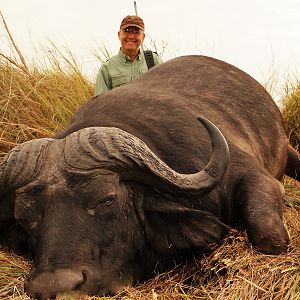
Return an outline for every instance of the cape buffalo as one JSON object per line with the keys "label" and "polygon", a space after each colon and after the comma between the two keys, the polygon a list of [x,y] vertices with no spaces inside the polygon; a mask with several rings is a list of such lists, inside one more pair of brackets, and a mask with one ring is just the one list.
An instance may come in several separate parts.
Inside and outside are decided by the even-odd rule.
{"label": "cape buffalo", "polygon": [[69,126],[55,137],[32,140],[15,147],[0,164],[0,230],[2,241],[14,249],[32,253],[33,265],[24,287],[31,297],[41,299],[53,298],[59,293],[76,290],[92,295],[114,294],[127,285],[145,279],[155,271],[171,267],[174,261],[179,262],[193,254],[208,253],[213,245],[222,240],[230,226],[244,226],[251,244],[263,253],[276,254],[287,251],[289,238],[282,221],[284,189],[279,181],[284,173],[299,180],[300,168],[300,155],[289,144],[280,112],[273,100],[260,84],[244,72],[225,62],[203,56],[187,56],[174,59],[155,67],[138,79],[86,102],[75,115]]}

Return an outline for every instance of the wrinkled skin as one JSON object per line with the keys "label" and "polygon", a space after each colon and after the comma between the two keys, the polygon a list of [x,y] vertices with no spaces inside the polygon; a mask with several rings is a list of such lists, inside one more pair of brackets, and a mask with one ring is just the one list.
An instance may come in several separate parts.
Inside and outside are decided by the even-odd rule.
{"label": "wrinkled skin", "polygon": [[[161,270],[171,267],[175,260],[179,262],[193,254],[209,253],[211,244],[221,242],[229,227],[237,225],[245,228],[252,246],[266,254],[278,254],[287,251],[289,238],[282,221],[282,202],[284,191],[279,181],[284,173],[299,180],[300,168],[300,155],[289,145],[279,110],[264,88],[248,75],[234,67],[223,62],[202,56],[188,56],[175,59],[155,67],[137,80],[90,100],[80,108],[67,128],[53,139],[33,140],[16,148],[3,160],[0,170],[0,231],[3,242],[13,249],[32,253],[33,267],[25,284],[25,289],[31,297],[43,299],[52,298],[62,292],[78,290],[91,295],[114,294],[125,286],[144,279]],[[208,134],[195,118],[201,115],[211,121],[220,129],[227,141],[230,153],[230,162],[228,162],[226,146],[219,135]],[[181,174],[204,174],[201,180],[193,180],[199,176]],[[146,149],[140,140],[144,141],[154,154]],[[167,170],[157,157],[171,168]],[[119,129],[132,135],[124,135]]]}
{"label": "wrinkled skin", "polygon": [[[34,267],[26,284],[26,288],[31,295],[48,297],[48,293],[54,295],[61,290],[86,290],[91,294],[114,294],[123,286],[129,283],[131,279],[125,277],[131,275],[130,271],[139,272],[136,265],[139,260],[138,254],[132,251],[129,247],[140,248],[142,239],[141,230],[133,230],[140,227],[137,217],[132,212],[134,211],[133,202],[123,200],[129,199],[130,191],[123,184],[119,184],[117,176],[105,172],[87,176],[79,176],[80,180],[75,183],[72,175],[68,176],[66,184],[69,188],[62,187],[60,182],[54,182],[50,187],[40,186],[33,197],[22,191],[16,202],[16,219],[26,222],[28,217],[37,216],[27,223],[29,235],[35,237],[31,248],[39,250],[34,255]],[[33,202],[29,216],[26,212],[25,203]],[[38,207],[40,199],[44,199],[43,207]],[[130,219],[130,227],[122,226]],[[124,267],[129,274],[121,274]],[[70,212],[68,217],[60,212]],[[73,274],[68,273],[71,268]],[[64,233],[60,234],[63,227]],[[127,257],[122,257],[124,252]],[[91,229],[87,233],[87,228]],[[53,274],[62,274],[53,276]]]}

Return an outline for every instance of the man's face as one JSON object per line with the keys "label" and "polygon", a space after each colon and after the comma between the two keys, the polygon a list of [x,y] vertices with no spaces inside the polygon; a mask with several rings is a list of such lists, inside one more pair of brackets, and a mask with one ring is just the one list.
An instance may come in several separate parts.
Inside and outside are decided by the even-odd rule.
{"label": "man's face", "polygon": [[124,29],[123,29],[118,32],[119,39],[121,43],[121,48],[123,53],[125,54],[135,52],[137,52],[143,41],[145,36],[144,32],[140,29],[136,27],[128,27]]}

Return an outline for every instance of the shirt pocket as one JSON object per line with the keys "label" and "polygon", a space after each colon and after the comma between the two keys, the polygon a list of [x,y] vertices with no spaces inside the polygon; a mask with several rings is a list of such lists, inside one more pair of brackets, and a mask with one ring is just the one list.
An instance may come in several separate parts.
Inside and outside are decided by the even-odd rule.
{"label": "shirt pocket", "polygon": [[120,86],[129,82],[130,81],[130,77],[128,75],[124,74],[116,74],[112,75],[112,88],[114,88]]}

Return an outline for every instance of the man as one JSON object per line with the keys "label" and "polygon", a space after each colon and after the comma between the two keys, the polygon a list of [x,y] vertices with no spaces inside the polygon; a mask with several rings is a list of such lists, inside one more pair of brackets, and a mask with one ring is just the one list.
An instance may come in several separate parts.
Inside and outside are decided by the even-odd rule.
{"label": "man", "polygon": [[[145,28],[143,20],[139,17],[134,15],[135,16],[127,16],[122,20],[118,34],[119,39],[121,43],[121,47],[119,53],[103,63],[97,75],[94,96],[99,95],[107,91],[127,83],[132,80],[140,76],[148,70],[146,60],[144,54],[140,49],[145,37],[144,28]],[[154,65],[161,63],[160,59],[156,53],[153,53]]]}

